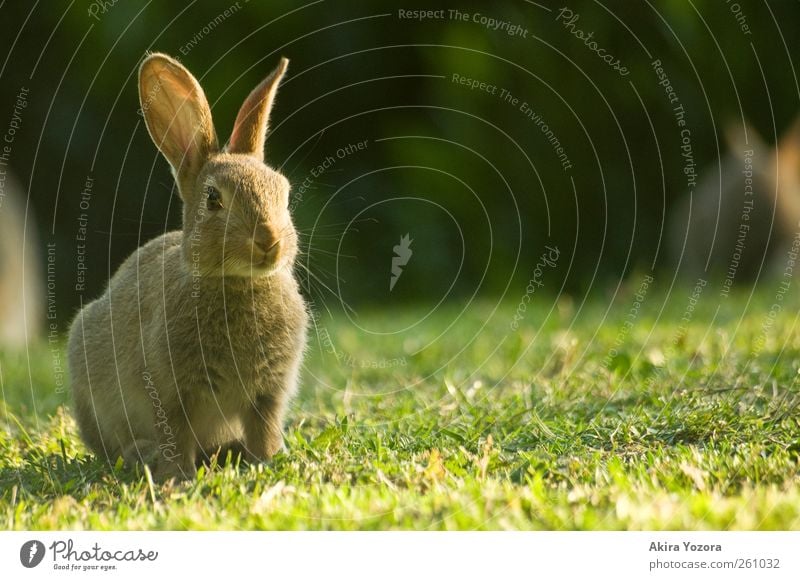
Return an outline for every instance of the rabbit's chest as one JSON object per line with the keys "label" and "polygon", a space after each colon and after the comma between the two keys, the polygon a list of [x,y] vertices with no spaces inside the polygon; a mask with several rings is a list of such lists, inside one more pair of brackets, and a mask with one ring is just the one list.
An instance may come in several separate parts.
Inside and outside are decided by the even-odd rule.
{"label": "rabbit's chest", "polygon": [[304,316],[292,310],[263,308],[256,302],[253,307],[243,306],[222,308],[217,304],[207,306],[181,318],[169,334],[181,338],[176,342],[184,352],[174,353],[192,364],[182,365],[187,375],[182,382],[198,392],[224,400],[234,405],[243,404],[261,394],[282,388],[283,383],[291,372],[293,364],[303,347],[304,337]]}

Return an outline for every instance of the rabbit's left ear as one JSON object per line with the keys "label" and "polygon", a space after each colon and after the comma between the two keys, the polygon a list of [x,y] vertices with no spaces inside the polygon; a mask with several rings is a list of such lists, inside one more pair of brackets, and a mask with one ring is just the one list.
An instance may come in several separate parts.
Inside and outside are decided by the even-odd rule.
{"label": "rabbit's left ear", "polygon": [[194,76],[176,60],[164,54],[154,53],[144,60],[139,71],[139,88],[141,108],[148,130],[155,144],[171,164],[177,177],[181,180],[195,176],[210,155],[217,151],[217,139],[211,116],[211,112],[205,94]]}
{"label": "rabbit's left ear", "polygon": [[269,116],[279,84],[288,66],[288,59],[282,58],[275,70],[250,93],[238,113],[227,149],[228,152],[250,155],[264,161],[264,148]]}

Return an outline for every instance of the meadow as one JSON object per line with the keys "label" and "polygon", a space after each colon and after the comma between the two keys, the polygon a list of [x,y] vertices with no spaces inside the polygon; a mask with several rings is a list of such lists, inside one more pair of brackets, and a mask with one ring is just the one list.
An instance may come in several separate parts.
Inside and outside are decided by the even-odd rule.
{"label": "meadow", "polygon": [[776,310],[775,287],[722,298],[710,283],[693,301],[691,288],[667,293],[656,288],[637,298],[637,282],[586,302],[536,295],[515,330],[510,325],[518,305],[513,301],[446,304],[431,311],[413,307],[358,312],[358,327],[344,315],[318,315],[306,363],[302,390],[291,411],[286,431],[286,451],[268,464],[250,465],[235,461],[212,461],[190,482],[155,484],[145,471],[99,461],[86,453],[69,412],[69,392],[54,381],[54,357],[63,343],[32,345],[27,352],[0,355],[0,524],[5,529],[90,529],[437,530],[800,529],[800,386],[800,338],[796,329],[800,298],[787,293]]}

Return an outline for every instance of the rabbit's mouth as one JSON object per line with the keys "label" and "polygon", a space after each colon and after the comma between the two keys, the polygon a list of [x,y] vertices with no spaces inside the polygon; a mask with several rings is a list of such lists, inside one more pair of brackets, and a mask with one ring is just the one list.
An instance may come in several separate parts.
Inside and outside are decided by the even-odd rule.
{"label": "rabbit's mouth", "polygon": [[228,259],[223,260],[222,264],[209,269],[204,270],[203,277],[215,277],[258,278],[268,276],[273,274],[282,268],[285,264],[284,258],[276,252],[266,255],[262,254],[249,256],[245,255],[230,256]]}
{"label": "rabbit's mouth", "polygon": [[264,250],[254,249],[250,261],[250,270],[249,275],[254,277],[268,275],[277,270],[280,266],[280,260],[281,254],[279,241],[276,241]]}
{"label": "rabbit's mouth", "polygon": [[198,253],[191,254],[191,259],[204,264],[197,273],[202,272],[202,275],[212,277],[220,276],[225,277],[257,278],[271,275],[284,267],[291,262],[291,247],[287,246],[285,242],[278,240],[267,244],[258,245],[251,243],[242,244],[238,247],[223,248],[221,254],[205,255]]}

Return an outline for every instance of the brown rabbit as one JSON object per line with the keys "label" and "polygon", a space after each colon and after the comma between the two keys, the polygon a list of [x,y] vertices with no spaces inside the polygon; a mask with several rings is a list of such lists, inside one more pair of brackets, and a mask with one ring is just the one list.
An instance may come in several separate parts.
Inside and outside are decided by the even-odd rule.
{"label": "brown rabbit", "polygon": [[[699,184],[691,200],[688,196],[679,201],[671,215],[669,234],[670,248],[673,263],[681,262],[681,273],[690,277],[729,276],[738,281],[752,281],[757,276],[762,278],[776,275],[784,266],[787,251],[800,227],[800,118],[782,136],[774,150],[764,143],[753,127],[745,125],[747,143],[741,123],[732,123],[724,130],[729,152],[720,160],[720,168],[711,167]],[[748,176],[753,190],[746,190]]]}
{"label": "brown rabbit", "polygon": [[85,442],[96,454],[112,462],[119,458],[153,464],[157,478],[192,478],[197,460],[223,447],[241,447],[247,459],[266,460],[282,448],[282,425],[286,407],[297,386],[298,374],[306,341],[307,311],[293,272],[298,240],[288,207],[290,185],[284,176],[264,164],[263,152],[270,108],[288,63],[286,59],[250,94],[239,111],[228,146],[219,149],[208,102],[198,82],[179,62],[161,53],[146,57],[138,73],[141,109],[153,141],[171,165],[183,203],[183,228],[150,241],[128,258],[113,276],[104,295],[84,307],[73,322],[68,346],[76,415]]}

